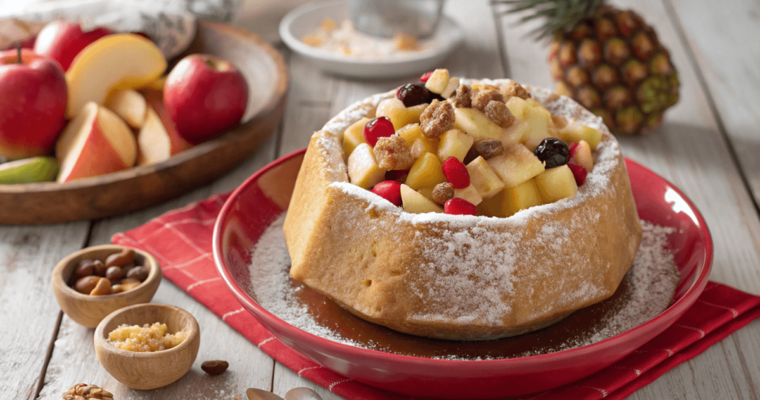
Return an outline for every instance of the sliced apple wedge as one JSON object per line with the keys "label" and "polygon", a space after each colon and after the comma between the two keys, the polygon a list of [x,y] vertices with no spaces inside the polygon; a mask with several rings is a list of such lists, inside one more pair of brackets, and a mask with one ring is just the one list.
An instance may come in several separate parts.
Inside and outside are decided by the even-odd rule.
{"label": "sliced apple wedge", "polygon": [[177,131],[164,106],[163,100],[161,92],[151,91],[146,91],[145,99],[148,105],[144,123],[137,136],[137,141],[139,150],[137,164],[142,165],[152,164],[166,160],[172,156],[192,147]]}
{"label": "sliced apple wedge", "polygon": [[68,86],[68,97],[67,118],[75,118],[85,105],[91,101],[102,105],[112,91],[146,86],[160,77],[167,67],[167,63],[159,48],[151,41],[138,35],[130,34],[114,34],[102,38],[85,47],[75,58],[66,74],[66,78]]}
{"label": "sliced apple wedge", "polygon": [[60,173],[57,180],[59,183],[68,182],[77,179],[101,175],[122,170],[134,166],[137,155],[137,148],[135,138],[126,123],[110,110],[93,102],[88,102],[77,116],[66,127],[56,143],[56,156],[60,164]]}
{"label": "sliced apple wedge", "polygon": [[142,127],[146,117],[146,112],[147,106],[145,98],[141,94],[134,90],[130,89],[125,89],[114,93],[108,97],[104,106],[114,112],[126,122],[130,127],[138,129]]}

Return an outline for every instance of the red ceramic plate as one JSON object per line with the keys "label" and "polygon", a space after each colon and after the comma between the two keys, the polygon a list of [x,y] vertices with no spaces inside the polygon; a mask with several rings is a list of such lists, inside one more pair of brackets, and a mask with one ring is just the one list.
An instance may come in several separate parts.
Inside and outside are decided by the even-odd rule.
{"label": "red ceramic plate", "polygon": [[669,236],[669,245],[680,273],[680,280],[670,308],[648,322],[616,336],[590,345],[548,354],[519,358],[471,361],[446,360],[401,355],[346,345],[307,333],[283,321],[260,306],[243,288],[251,284],[249,269],[252,249],[265,229],[287,207],[305,151],[301,150],[276,160],[244,182],[228,199],[216,222],[213,241],[215,261],[222,276],[240,303],[284,343],[323,366],[354,380],[383,389],[410,395],[446,398],[494,398],[519,395],[545,390],[573,382],[596,372],[618,361],[669,327],[693,304],[707,283],[713,255],[712,241],[703,217],[689,199],[670,183],[639,164],[626,159],[639,217],[659,225],[674,227],[677,232]]}

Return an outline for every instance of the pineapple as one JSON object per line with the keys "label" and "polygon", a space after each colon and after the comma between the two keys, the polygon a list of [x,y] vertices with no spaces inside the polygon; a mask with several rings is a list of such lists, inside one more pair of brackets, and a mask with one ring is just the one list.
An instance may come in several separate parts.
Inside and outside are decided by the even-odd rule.
{"label": "pineapple", "polygon": [[540,29],[540,37],[553,36],[549,58],[551,73],[556,82],[558,93],[572,97],[584,106],[601,117],[613,133],[630,135],[645,133],[661,124],[664,111],[679,100],[679,82],[678,75],[668,52],[659,41],[653,28],[645,23],[641,17],[632,11],[624,11],[604,4],[603,0],[572,1],[566,0],[503,0],[513,6],[513,11],[536,9],[536,14],[530,17],[548,16],[546,22]]}

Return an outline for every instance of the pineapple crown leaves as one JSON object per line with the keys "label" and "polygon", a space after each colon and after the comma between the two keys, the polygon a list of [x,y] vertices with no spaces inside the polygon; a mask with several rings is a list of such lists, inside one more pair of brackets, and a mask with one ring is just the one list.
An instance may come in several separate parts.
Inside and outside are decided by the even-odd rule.
{"label": "pineapple crown leaves", "polygon": [[506,13],[516,13],[532,9],[533,13],[520,18],[520,23],[524,23],[536,19],[544,19],[543,24],[531,32],[532,35],[536,35],[539,40],[553,36],[556,32],[570,29],[584,19],[591,16],[597,8],[603,4],[605,0],[497,0],[498,3],[512,5]]}

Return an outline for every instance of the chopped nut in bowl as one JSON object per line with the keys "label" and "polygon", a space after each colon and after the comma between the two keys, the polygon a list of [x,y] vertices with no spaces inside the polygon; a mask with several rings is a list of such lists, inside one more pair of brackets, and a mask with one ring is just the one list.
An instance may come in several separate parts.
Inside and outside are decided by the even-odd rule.
{"label": "chopped nut in bowl", "polygon": [[155,293],[162,278],[161,268],[157,260],[150,254],[139,250],[113,245],[103,245],[86,248],[71,254],[58,263],[52,272],[52,286],[59,304],[64,312],[76,322],[90,328],[96,327],[100,321],[113,311],[131,305],[149,302]]}
{"label": "chopped nut in bowl", "polygon": [[197,321],[189,312],[174,306],[157,304],[138,304],[115,311],[103,319],[97,327],[94,334],[94,344],[96,355],[100,363],[116,380],[133,389],[150,390],[169,385],[184,376],[191,368],[197,355],[200,343],[200,331]]}

